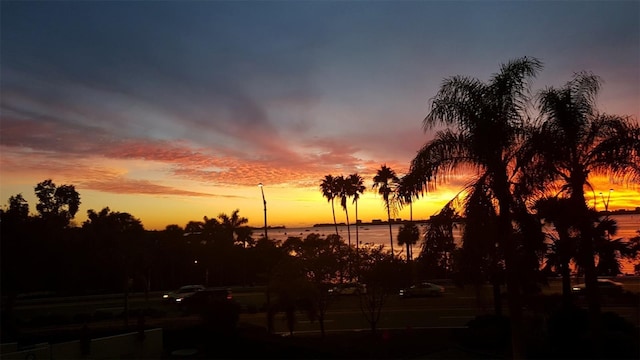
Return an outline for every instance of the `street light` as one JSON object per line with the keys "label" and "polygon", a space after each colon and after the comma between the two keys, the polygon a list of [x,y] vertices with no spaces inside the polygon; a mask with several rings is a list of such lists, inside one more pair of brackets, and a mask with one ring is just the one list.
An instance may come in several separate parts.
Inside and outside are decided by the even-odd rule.
{"label": "street light", "polygon": [[613,192],[613,189],[609,189],[608,197],[607,198],[605,202],[604,196],[602,192],[600,192],[601,197],[605,207],[605,214],[609,215],[608,214],[608,207],[610,200],[611,193]]}
{"label": "street light", "polygon": [[264,233],[265,239],[268,239],[267,234],[267,206],[266,208],[267,203],[265,197],[262,183],[259,183],[258,186],[260,187],[263,201],[264,207]]}

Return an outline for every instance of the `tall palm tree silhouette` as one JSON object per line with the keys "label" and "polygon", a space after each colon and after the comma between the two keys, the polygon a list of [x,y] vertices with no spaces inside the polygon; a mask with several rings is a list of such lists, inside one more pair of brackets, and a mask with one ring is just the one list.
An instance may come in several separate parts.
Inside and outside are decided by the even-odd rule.
{"label": "tall palm tree silhouette", "polygon": [[559,180],[573,210],[578,215],[579,221],[577,227],[580,233],[578,263],[584,269],[587,301],[591,320],[592,331],[598,332],[597,321],[600,311],[597,277],[594,257],[595,253],[594,242],[594,225],[585,196],[585,188],[593,188],[589,181],[589,175],[597,174],[608,175],[611,180],[640,184],[640,126],[621,116],[599,114],[595,103],[602,81],[592,73],[582,72],[577,74],[561,88],[547,88],[539,94],[539,104],[542,122],[535,130],[523,150],[523,157],[527,158],[528,167],[526,173],[536,175],[531,182],[532,186],[545,186]]}
{"label": "tall palm tree silhouette", "polygon": [[355,205],[355,212],[356,234],[356,253],[359,248],[359,242],[358,219],[359,221],[358,214],[358,201],[361,194],[363,194],[366,189],[364,185],[364,180],[361,176],[356,173],[349,175],[348,179],[352,186],[353,194],[352,192],[353,202]]}
{"label": "tall palm tree silhouette", "polygon": [[386,164],[381,166],[381,167],[373,178],[373,189],[378,189],[378,193],[382,196],[384,201],[386,210],[387,210],[389,230],[391,250],[392,254],[394,254],[391,220],[391,210],[390,197],[394,190],[394,186],[399,180],[394,170],[386,166]]}
{"label": "tall palm tree silhouette", "polygon": [[488,178],[489,189],[497,204],[499,216],[498,220],[507,273],[507,285],[512,341],[512,356],[519,358],[523,357],[522,328],[522,312],[519,287],[516,269],[516,249],[513,239],[512,209],[513,205],[511,178],[514,173],[516,147],[523,133],[528,102],[527,93],[530,79],[534,77],[542,66],[538,59],[525,57],[511,61],[501,66],[500,71],[492,76],[489,82],[485,83],[477,79],[461,76],[454,76],[445,80],[438,92],[431,102],[431,108],[423,123],[425,131],[441,125],[452,126],[455,130],[449,128],[437,132],[434,139],[423,146],[412,161],[411,172],[416,172],[417,178],[423,178],[425,169],[431,169],[433,177],[440,176],[444,181],[458,169],[476,169],[478,173]]}
{"label": "tall palm tree silhouette", "polygon": [[355,191],[352,184],[349,179],[341,175],[336,178],[336,181],[338,189],[338,195],[340,198],[341,207],[342,207],[345,213],[347,226],[348,242],[349,248],[351,248],[350,227],[350,223],[348,209],[348,198],[352,196]]}
{"label": "tall palm tree silhouette", "polygon": [[338,185],[336,180],[333,176],[329,174],[324,177],[320,183],[320,187],[322,194],[331,204],[332,211],[334,224],[336,235],[338,235],[338,231],[335,213],[334,200],[338,195],[339,193]]}

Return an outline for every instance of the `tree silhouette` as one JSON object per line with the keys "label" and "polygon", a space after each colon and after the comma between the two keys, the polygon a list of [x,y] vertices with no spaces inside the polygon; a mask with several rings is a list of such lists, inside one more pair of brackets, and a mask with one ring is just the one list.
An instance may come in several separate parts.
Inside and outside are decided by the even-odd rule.
{"label": "tree silhouette", "polygon": [[431,170],[431,175],[445,180],[458,169],[471,169],[488,178],[487,183],[497,203],[501,243],[504,253],[507,272],[507,287],[512,339],[512,356],[519,358],[523,356],[522,311],[516,267],[516,247],[513,241],[512,207],[513,203],[511,178],[514,173],[516,149],[523,132],[528,99],[527,92],[530,79],[535,76],[541,67],[541,63],[537,59],[525,57],[511,61],[501,66],[500,71],[492,76],[488,84],[472,77],[454,76],[445,80],[438,92],[431,102],[431,108],[423,123],[424,129],[428,130],[440,125],[451,126],[456,130],[448,128],[437,132],[435,138],[423,146],[413,160],[410,172],[416,173],[417,178],[422,178],[426,169]]}
{"label": "tree silhouette", "polygon": [[119,276],[124,294],[125,311],[125,325],[128,325],[129,302],[128,298],[133,280],[137,273],[141,273],[143,277],[147,275],[146,267],[136,259],[142,258],[145,251],[142,240],[144,229],[140,220],[125,212],[113,212],[106,206],[99,213],[91,209],[87,211],[87,219],[82,226],[85,231],[98,241],[96,249],[100,254],[100,258],[103,263],[113,263],[119,271],[114,274],[106,274],[106,276],[115,276],[115,282]]}
{"label": "tree silhouette", "polygon": [[539,104],[542,121],[535,129],[523,151],[527,166],[531,187],[543,188],[556,181],[560,181],[561,191],[567,194],[573,212],[578,216],[579,222],[576,227],[579,231],[578,263],[584,270],[591,329],[594,334],[598,332],[598,320],[600,313],[600,307],[595,260],[594,238],[595,234],[594,226],[585,197],[585,187],[590,188],[589,176],[595,174],[608,175],[611,180],[640,184],[640,127],[625,117],[599,114],[596,109],[595,100],[601,85],[601,80],[593,74],[582,72],[577,74],[561,88],[547,88],[539,94]]}
{"label": "tree silhouette", "polygon": [[335,214],[334,200],[339,194],[339,189],[336,178],[329,174],[324,177],[321,182],[320,187],[322,194],[331,204],[332,211],[334,224],[336,235],[338,235],[338,231],[336,219]]}
{"label": "tree silhouette", "polygon": [[[244,230],[240,230],[249,222],[247,218],[239,216],[239,209],[235,209],[230,216],[224,213],[220,213],[218,216],[221,222],[221,227],[225,241],[229,244],[233,244],[242,232]],[[241,242],[244,240],[239,240],[237,241]]]}
{"label": "tree silhouette", "polygon": [[373,189],[378,189],[378,192],[383,198],[388,217],[389,234],[390,238],[391,252],[395,257],[394,251],[391,218],[391,210],[390,197],[394,190],[394,187],[399,180],[394,171],[385,165],[380,166],[381,167],[373,178]]}
{"label": "tree silhouette", "polygon": [[419,229],[415,223],[411,222],[400,226],[397,237],[398,245],[402,247],[402,246],[406,246],[406,261],[409,262],[412,260],[412,246],[418,242],[420,235]]}
{"label": "tree silhouette", "polygon": [[[452,276],[452,254],[455,248],[453,230],[455,227],[455,222],[459,217],[451,205],[447,205],[430,218],[421,246],[421,250],[418,257],[418,261],[427,276],[431,278],[445,278]],[[475,274],[479,273],[476,270]]]}
{"label": "tree silhouette", "polygon": [[356,190],[349,178],[341,175],[335,178],[338,189],[338,196],[340,199],[341,206],[345,212],[347,228],[348,240],[348,245],[351,249],[350,224],[348,209],[348,198],[355,194]]}
{"label": "tree silhouette", "polygon": [[562,277],[562,291],[563,303],[566,307],[571,304],[571,295],[570,262],[576,255],[576,246],[577,242],[576,235],[577,231],[578,219],[575,212],[571,211],[570,201],[566,198],[550,197],[540,199],[536,203],[535,208],[539,217],[545,220],[545,222],[553,224],[558,237],[552,237],[552,242],[550,246],[550,250],[547,254],[547,267],[555,267]]}
{"label": "tree silhouette", "polygon": [[353,191],[352,195],[353,199],[353,203],[355,204],[356,240],[356,253],[359,248],[359,233],[358,226],[359,228],[358,205],[358,201],[361,194],[363,194],[366,189],[364,185],[364,180],[361,176],[356,173],[349,175],[348,180],[351,184]]}
{"label": "tree silhouette", "polygon": [[39,201],[36,208],[41,218],[45,223],[58,228],[62,228],[68,226],[71,219],[73,219],[79,209],[80,201],[80,196],[73,185],[66,185],[56,186],[50,178],[38,184],[35,188],[35,193]]}
{"label": "tree silhouette", "polygon": [[322,336],[325,336],[325,317],[331,298],[328,291],[332,282],[341,277],[347,269],[348,248],[340,237],[332,234],[323,239],[319,234],[311,233],[303,240],[296,237],[291,237],[282,244],[283,249],[297,259],[305,277],[307,286],[302,289],[306,296],[304,310],[306,310],[310,320],[318,320]]}

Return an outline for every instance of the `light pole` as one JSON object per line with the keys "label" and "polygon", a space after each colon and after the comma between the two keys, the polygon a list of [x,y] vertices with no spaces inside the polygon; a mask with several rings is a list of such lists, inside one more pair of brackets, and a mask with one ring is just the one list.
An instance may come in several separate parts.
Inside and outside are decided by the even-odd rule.
{"label": "light pole", "polygon": [[268,239],[267,232],[267,206],[266,208],[267,203],[265,197],[262,183],[259,183],[258,186],[260,187],[263,201],[264,207],[264,233],[265,239]]}
{"label": "light pole", "polygon": [[613,192],[613,189],[609,189],[608,197],[607,198],[605,202],[604,196],[602,192],[600,192],[601,197],[605,207],[605,214],[607,215],[609,214],[608,209],[608,207],[610,200],[611,193]]}

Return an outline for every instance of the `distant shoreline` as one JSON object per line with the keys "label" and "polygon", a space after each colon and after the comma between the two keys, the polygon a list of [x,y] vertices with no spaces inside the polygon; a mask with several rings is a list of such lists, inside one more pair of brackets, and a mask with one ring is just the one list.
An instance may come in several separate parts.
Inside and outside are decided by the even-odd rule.
{"label": "distant shoreline", "polygon": [[[599,211],[598,214],[602,216],[610,215],[614,216],[631,215],[640,215],[640,208],[633,210],[626,210],[624,209],[612,211]],[[341,226],[348,226],[344,221],[336,224],[332,223],[318,223],[308,226],[295,226],[290,228],[315,228]],[[426,224],[430,223],[430,219],[413,220],[413,221],[401,219],[391,219],[391,225],[401,225],[413,222],[416,224]],[[357,223],[358,226],[371,226],[388,225],[389,221],[375,219],[369,222],[361,222]],[[281,225],[277,226],[268,226],[266,230],[272,230],[287,229],[287,226]],[[263,230],[265,227],[252,227],[253,230]],[[456,221],[460,222],[464,221],[464,218],[460,218]],[[356,224],[350,224],[351,226],[355,226]]]}

